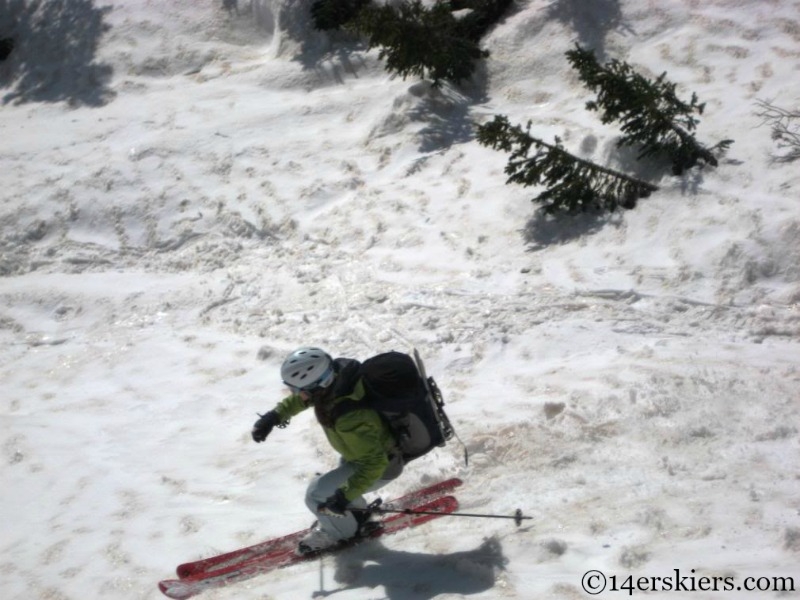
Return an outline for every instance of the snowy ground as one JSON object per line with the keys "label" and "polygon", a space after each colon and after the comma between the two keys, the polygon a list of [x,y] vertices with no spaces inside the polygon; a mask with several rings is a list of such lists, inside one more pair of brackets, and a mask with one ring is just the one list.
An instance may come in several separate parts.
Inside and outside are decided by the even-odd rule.
{"label": "snowy ground", "polygon": [[[331,40],[309,29],[306,1],[240,2],[241,14],[229,16],[210,0],[126,0],[109,7],[83,0],[45,2],[38,12],[23,3],[0,0],[0,37],[16,36],[17,49],[0,67],[0,162],[1,505],[0,592],[8,599],[152,599],[177,564],[306,526],[311,521],[301,501],[307,480],[336,461],[309,413],[258,446],[248,436],[254,417],[283,397],[278,368],[284,354],[300,344],[318,344],[336,355],[364,358],[384,349],[419,348],[448,399],[449,414],[472,456],[467,468],[456,443],[412,465],[386,497],[452,474],[466,479],[459,496],[463,510],[509,514],[519,507],[536,519],[520,530],[505,521],[447,519],[323,561],[297,566],[203,595],[210,599],[308,598],[331,593],[338,599],[581,598],[581,575],[593,569],[615,577],[730,577],[739,588],[747,577],[792,577],[800,590],[800,221],[798,164],[772,162],[775,144],[755,113],[757,98],[796,110],[800,104],[800,2],[793,0],[534,0],[518,3],[484,43],[492,55],[473,82],[458,88],[390,78],[374,53]],[[710,145],[729,136],[736,141],[719,167],[656,180],[661,190],[633,211],[607,218],[547,219],[529,201],[535,191],[504,185],[505,157],[474,142],[474,125],[501,113],[593,160],[637,173],[633,160],[613,147],[618,131],[583,108],[590,98],[563,57],[576,40],[655,76],[666,70],[686,98],[694,91],[707,105],[697,136]],[[729,598],[780,597],[780,593],[734,591],[663,594],[670,597]]]}

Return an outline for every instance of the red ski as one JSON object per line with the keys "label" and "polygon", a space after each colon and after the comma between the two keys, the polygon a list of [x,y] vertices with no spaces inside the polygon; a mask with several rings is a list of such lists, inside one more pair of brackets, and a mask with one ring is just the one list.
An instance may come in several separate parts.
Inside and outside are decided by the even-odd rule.
{"label": "red ski", "polygon": [[[200,573],[220,569],[227,566],[241,563],[251,558],[284,549],[294,549],[301,538],[305,536],[310,530],[306,529],[286,536],[269,540],[258,544],[200,560],[179,565],[176,570],[178,577],[182,579]],[[452,478],[410,493],[399,498],[386,503],[385,507],[403,510],[437,497],[448,494],[463,483],[461,479]]]}
{"label": "red ski", "polygon": [[[403,513],[393,513],[379,521],[382,527],[374,531],[369,535],[318,553],[303,555],[296,554],[296,544],[289,546],[281,542],[272,548],[253,555],[243,554],[237,562],[227,560],[220,563],[226,565],[195,572],[181,579],[160,581],[159,589],[168,597],[180,600],[187,599],[208,589],[218,588],[262,574],[289,565],[314,559],[322,555],[330,554],[365,540],[391,534],[406,528],[418,525],[456,511],[459,505],[454,496],[441,496],[429,501],[406,508],[412,511],[421,511],[427,514]],[[290,538],[299,540],[298,533],[279,540]]]}

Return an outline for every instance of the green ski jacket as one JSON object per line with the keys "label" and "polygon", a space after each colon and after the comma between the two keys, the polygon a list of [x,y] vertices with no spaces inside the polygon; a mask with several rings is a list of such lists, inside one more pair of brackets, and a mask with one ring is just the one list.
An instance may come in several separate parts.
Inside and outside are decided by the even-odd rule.
{"label": "green ski jacket", "polygon": [[[392,433],[378,412],[369,408],[348,411],[337,419],[332,427],[322,426],[325,434],[332,447],[341,455],[342,459],[355,467],[355,471],[342,488],[346,499],[351,501],[361,496],[380,478],[389,464],[389,455],[395,450],[395,443]],[[285,398],[276,406],[275,410],[284,422],[312,406],[306,403],[298,393]],[[332,400],[333,406],[343,401],[363,401],[365,394],[363,382],[360,378],[350,394],[336,397]]]}

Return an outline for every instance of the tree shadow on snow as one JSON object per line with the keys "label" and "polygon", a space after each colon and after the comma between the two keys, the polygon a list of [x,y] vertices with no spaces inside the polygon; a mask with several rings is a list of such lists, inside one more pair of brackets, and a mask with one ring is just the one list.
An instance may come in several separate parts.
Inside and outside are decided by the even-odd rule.
{"label": "tree shadow on snow", "polygon": [[296,59],[302,64],[304,70],[316,73],[321,83],[329,82],[337,85],[345,83],[347,79],[359,79],[359,72],[367,67],[367,62],[362,54],[367,48],[367,44],[363,41],[346,32],[316,32],[303,43],[303,49]]}
{"label": "tree shadow on snow", "polygon": [[311,12],[311,2],[307,0],[284,0],[279,6],[264,0],[251,0],[250,9],[260,26],[273,34],[278,34],[277,29],[279,24],[282,42],[296,47],[296,53],[292,55],[291,60],[298,62],[305,71],[312,72],[318,76],[319,85],[342,84],[348,78],[358,79],[360,70],[366,67],[366,63],[360,55],[367,49],[367,43],[355,34],[344,31],[321,31],[315,28]]}
{"label": "tree shadow on snow", "polygon": [[407,552],[390,550],[376,542],[357,546],[348,552],[337,555],[335,579],[345,586],[329,591],[321,590],[314,593],[312,597],[321,598],[349,590],[382,586],[385,590],[385,597],[390,600],[430,600],[442,594],[471,595],[491,589],[495,583],[496,572],[505,568],[507,560],[503,555],[500,542],[495,538],[490,538],[473,550],[442,555]]}
{"label": "tree shadow on snow", "polygon": [[682,196],[697,196],[701,191],[704,181],[704,167],[700,165],[686,170],[680,175],[671,175],[672,163],[668,156],[658,154],[640,158],[642,147],[638,145],[630,146],[617,146],[615,141],[609,147],[609,151],[606,158],[607,164],[613,168],[631,174],[637,178],[663,188],[678,187]]}
{"label": "tree shadow on snow", "polygon": [[[406,114],[410,122],[424,124],[416,133],[420,152],[430,153],[446,149],[453,145],[472,141],[475,137],[475,123],[471,115],[472,106],[487,102],[485,68],[480,62],[470,81],[456,85],[445,81],[435,87],[430,80],[408,77],[407,93],[416,100]],[[367,47],[365,42],[341,34],[331,48],[327,48],[323,42],[314,46],[315,50],[305,50],[298,58],[305,69],[318,73],[321,81],[328,80],[335,84],[343,84],[346,78],[358,78],[358,71],[365,65],[362,53]]]}
{"label": "tree shadow on snow", "polygon": [[[409,121],[425,124],[417,133],[421,152],[428,153],[445,149],[452,145],[473,140],[475,136],[475,124],[471,116],[471,106],[488,101],[488,77],[484,60],[477,62],[475,71],[470,79],[454,84],[443,80],[439,86],[434,86],[430,80],[408,77],[408,94],[417,98],[407,113]],[[360,70],[367,68],[367,61],[364,56],[369,44],[359,35],[345,31],[320,31],[315,29],[307,3],[299,0],[287,0],[281,11],[281,26],[285,35],[299,44],[300,51],[293,59],[301,64],[304,70],[316,73],[321,84],[343,84],[347,78],[358,79]]]}
{"label": "tree shadow on snow", "polygon": [[548,7],[548,16],[558,20],[572,28],[578,36],[578,43],[585,48],[593,49],[601,62],[605,60],[605,38],[610,31],[622,28],[630,28],[624,25],[621,8],[618,0],[593,0],[588,2],[584,0],[556,0]]}
{"label": "tree shadow on snow", "polygon": [[482,76],[478,74],[469,83],[456,86],[445,82],[436,88],[430,81],[419,81],[409,86],[409,94],[419,97],[419,101],[407,113],[411,121],[425,124],[416,134],[420,152],[429,153],[445,149],[454,145],[469,142],[475,138],[475,122],[471,115],[471,107],[487,101],[485,88],[481,82]]}
{"label": "tree shadow on snow", "polygon": [[617,222],[623,217],[621,212],[610,213],[599,211],[589,211],[573,215],[563,213],[549,214],[541,206],[534,213],[521,232],[524,241],[529,252],[534,252],[552,245],[565,244],[582,237],[596,233],[608,224]]}
{"label": "tree shadow on snow", "polygon": [[104,16],[113,9],[109,6],[97,8],[91,0],[49,0],[45,2],[28,2],[24,0],[0,0],[0,39],[12,40],[13,46],[6,59],[0,63],[0,86],[11,90],[3,96],[3,103],[46,102],[66,101],[73,105],[101,106],[110,101],[114,94],[109,86],[112,74],[111,66],[97,63],[95,59],[101,38],[111,27],[104,22]]}

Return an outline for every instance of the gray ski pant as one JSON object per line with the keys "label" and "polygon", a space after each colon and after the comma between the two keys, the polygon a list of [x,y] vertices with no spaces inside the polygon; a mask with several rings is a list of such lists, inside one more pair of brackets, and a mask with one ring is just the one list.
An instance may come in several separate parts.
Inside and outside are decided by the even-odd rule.
{"label": "gray ski pant", "polygon": [[[352,475],[355,471],[355,467],[350,463],[342,461],[338,467],[327,473],[316,477],[308,486],[305,501],[308,508],[316,516],[320,528],[336,540],[343,540],[354,536],[358,528],[358,523],[352,512],[347,511],[343,517],[332,516],[318,513],[317,507],[335,493],[336,489],[342,486]],[[401,459],[393,459],[382,476],[366,492],[374,492],[396,478],[401,474],[404,466]],[[355,508],[365,508],[369,505],[362,495],[349,504]]]}

